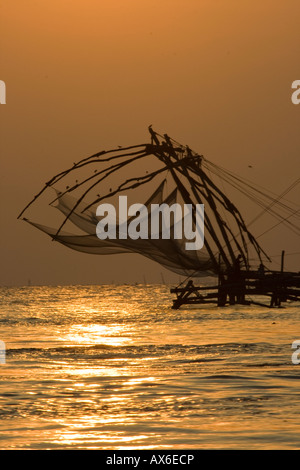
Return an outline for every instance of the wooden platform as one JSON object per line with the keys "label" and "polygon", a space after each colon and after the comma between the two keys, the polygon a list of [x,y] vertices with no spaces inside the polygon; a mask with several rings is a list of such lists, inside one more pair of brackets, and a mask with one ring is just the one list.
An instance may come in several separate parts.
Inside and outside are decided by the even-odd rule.
{"label": "wooden platform", "polygon": [[[220,276],[217,285],[213,286],[194,286],[193,281],[188,281],[184,287],[179,287],[171,289],[171,293],[176,293],[176,298],[173,302],[173,309],[177,309],[184,305],[207,304],[216,304],[217,306],[236,305],[234,304],[249,305],[254,304],[269,307],[280,307],[284,302],[291,301],[300,301],[300,273],[291,272],[273,271],[262,273],[255,271],[241,271],[237,274],[226,276]],[[270,299],[269,303],[265,304],[259,301],[263,295]]]}

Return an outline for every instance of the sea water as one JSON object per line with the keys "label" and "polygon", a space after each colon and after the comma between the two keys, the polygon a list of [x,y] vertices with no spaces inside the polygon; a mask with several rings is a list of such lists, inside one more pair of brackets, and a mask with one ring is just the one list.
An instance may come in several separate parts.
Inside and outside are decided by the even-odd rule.
{"label": "sea water", "polygon": [[235,306],[220,308],[205,305],[173,310],[169,285],[100,285],[96,286],[37,286],[0,288],[0,339],[5,360],[0,363],[0,449],[251,449],[300,449],[300,366],[292,358],[292,343],[300,338],[300,306],[292,304],[278,310],[257,306]]}

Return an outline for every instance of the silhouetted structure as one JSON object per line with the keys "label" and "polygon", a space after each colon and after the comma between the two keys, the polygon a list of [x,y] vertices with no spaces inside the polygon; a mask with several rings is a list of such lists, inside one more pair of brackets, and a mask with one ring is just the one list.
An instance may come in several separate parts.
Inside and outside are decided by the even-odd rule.
{"label": "silhouetted structure", "polygon": [[[275,212],[276,204],[292,214],[292,208],[235,175],[211,162],[204,157],[172,139],[166,134],[160,135],[149,126],[151,142],[99,152],[82,160],[50,179],[42,189],[21,213],[19,217],[43,196],[49,188],[56,190],[56,198],[51,202],[65,217],[57,229],[24,219],[47,234],[54,240],[74,250],[97,255],[107,254],[138,253],[152,259],[168,269],[188,278],[187,285],[170,290],[177,295],[172,308],[178,308],[184,304],[196,304],[215,303],[219,305],[261,303],[255,297],[270,296],[270,306],[279,306],[285,301],[300,301],[300,273],[284,272],[283,267],[279,272],[265,269],[265,263],[271,260],[251,232],[239,210],[223,190],[223,184],[227,183],[234,189],[249,197],[269,212],[273,212],[284,221],[284,216]],[[178,203],[188,205],[205,204],[205,227],[204,246],[200,251],[189,251],[185,249],[186,238],[176,239],[171,230],[169,239],[140,238],[135,240],[122,238],[98,240],[95,228],[98,221],[96,214],[97,205],[114,197],[143,187],[148,188],[152,189],[145,205],[147,209],[152,204],[169,204]],[[219,282],[211,287],[203,286],[195,287],[190,278],[215,276]],[[63,231],[65,224],[70,222],[85,234],[75,234]],[[149,165],[143,174],[137,174],[137,166],[146,159]],[[57,187],[58,183],[65,188],[62,192]],[[158,167],[150,170],[150,162]],[[124,179],[125,170],[131,176]],[[122,223],[118,222],[118,234]],[[223,183],[217,184],[214,178]],[[84,171],[89,173],[82,177]]]}

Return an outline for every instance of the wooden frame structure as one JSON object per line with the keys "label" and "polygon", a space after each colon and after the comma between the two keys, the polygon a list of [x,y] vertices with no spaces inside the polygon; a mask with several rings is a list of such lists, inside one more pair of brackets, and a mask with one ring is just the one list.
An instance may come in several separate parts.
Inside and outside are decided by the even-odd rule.
{"label": "wooden frame structure", "polygon": [[[173,302],[172,309],[178,309],[183,305],[215,304],[220,307],[228,305],[257,305],[270,308],[277,307],[282,307],[285,302],[300,302],[300,273],[276,271],[265,272],[251,271],[252,270],[245,271],[241,270],[238,276],[230,277],[220,276],[218,285],[211,286],[196,287],[190,279],[184,287],[178,287],[171,289],[171,293],[176,294],[176,298]],[[269,298],[269,303],[264,302]]]}
{"label": "wooden frame structure", "polygon": [[[264,266],[265,260],[271,260],[250,231],[237,207],[213,179],[212,173],[245,193],[241,180],[187,147],[172,139],[166,134],[160,135],[149,126],[151,143],[122,147],[107,151],[102,151],[81,160],[66,170],[61,172],[49,180],[42,189],[23,210],[19,217],[50,188],[56,189],[55,185],[76,174],[76,183],[67,186],[63,192],[57,190],[57,197],[50,203],[58,202],[58,209],[66,216],[58,229],[51,229],[36,223],[30,222],[34,226],[48,234],[53,239],[75,250],[95,254],[117,253],[134,252],[144,255],[177,273],[182,272],[189,280],[184,287],[178,286],[170,291],[176,295],[172,308],[179,308],[183,305],[191,305],[213,303],[219,306],[231,304],[256,304],[267,305],[260,301],[261,295],[270,298],[269,307],[281,306],[284,301],[300,301],[300,273],[283,271],[284,253],[283,251],[281,271],[266,270]],[[205,204],[205,230],[203,255],[191,254],[183,250],[176,240],[163,241],[161,245],[147,241],[134,245],[119,241],[99,244],[94,232],[95,215],[92,211],[99,202],[123,192],[138,188],[166,175],[170,177],[183,203],[188,205]],[[150,156],[156,157],[155,162],[159,162],[159,168],[142,175],[128,178],[109,190],[102,190],[106,183],[112,179],[112,186],[117,172],[125,170]],[[213,287],[195,286],[191,278],[214,274],[219,281]],[[68,219],[80,228],[87,227],[85,236],[67,235],[61,232]],[[265,208],[268,212],[274,212],[274,206],[282,202],[278,199],[266,199]],[[255,192],[255,188],[248,184],[247,188],[252,199],[264,196],[261,191]],[[93,168],[92,174],[80,180],[77,175],[83,170]],[[70,197],[70,193],[77,194],[72,205],[66,205],[65,197]],[[282,217],[282,222],[286,222],[295,213],[287,206],[282,204],[283,209],[291,211],[287,218]],[[294,224],[293,228],[300,234],[300,228]],[[102,192],[96,196],[92,191]],[[194,224],[196,224],[195,213],[193,215]]]}

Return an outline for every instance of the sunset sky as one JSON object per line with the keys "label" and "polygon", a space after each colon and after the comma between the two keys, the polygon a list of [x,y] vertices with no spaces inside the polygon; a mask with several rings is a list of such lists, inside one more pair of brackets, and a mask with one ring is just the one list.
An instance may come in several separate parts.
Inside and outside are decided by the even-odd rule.
{"label": "sunset sky", "polygon": [[[6,104],[0,106],[1,120],[0,148],[1,152],[1,285],[26,285],[29,279],[34,284],[58,284],[128,282],[161,282],[161,271],[166,281],[179,279],[155,264],[137,255],[112,256],[104,257],[86,255],[68,250],[17,218],[20,211],[51,177],[80,159],[101,150],[147,142],[149,123],[159,132],[168,134],[202,154],[212,161],[279,194],[300,177],[300,106],[291,102],[292,82],[300,78],[299,46],[300,42],[300,0],[277,2],[269,0],[71,0],[10,0],[0,2],[0,79],[6,82]],[[271,255],[283,249],[287,252],[300,252],[299,236],[281,230],[261,239]],[[286,259],[290,268],[300,270],[300,254]],[[299,202],[300,188],[300,184],[287,196],[292,202]],[[259,225],[254,232],[260,234]],[[247,207],[240,209],[247,214]]]}

